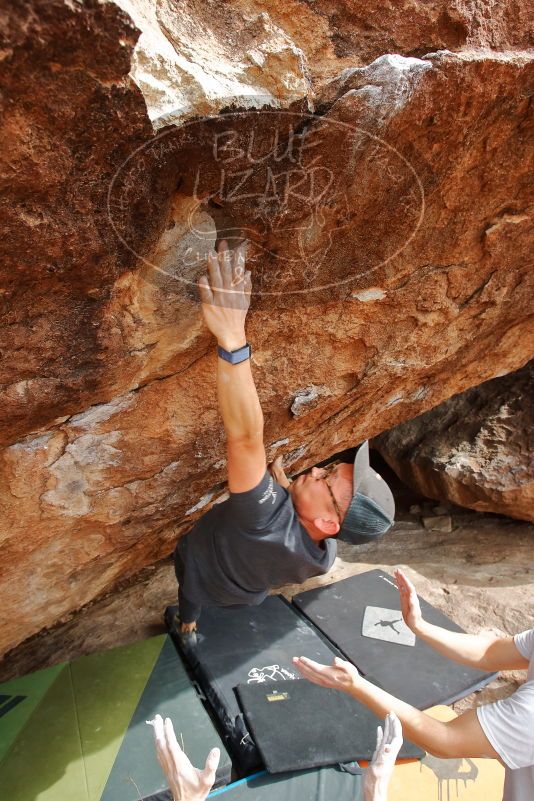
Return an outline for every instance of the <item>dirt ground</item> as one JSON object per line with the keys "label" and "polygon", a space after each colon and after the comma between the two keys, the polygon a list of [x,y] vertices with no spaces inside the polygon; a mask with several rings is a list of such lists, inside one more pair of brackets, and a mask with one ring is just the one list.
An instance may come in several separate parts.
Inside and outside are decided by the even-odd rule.
{"label": "dirt ground", "polygon": [[[283,587],[281,591],[289,599],[295,592],[333,582],[370,569],[380,568],[390,573],[401,565],[412,579],[420,595],[470,632],[493,631],[511,634],[534,626],[534,525],[494,515],[485,515],[458,508],[448,508],[453,526],[450,533],[426,530],[420,517],[433,514],[438,502],[419,499],[419,507],[414,510],[411,496],[397,499],[397,520],[393,529],[377,543],[357,547],[339,542],[338,556],[328,576],[311,579],[303,585]],[[89,653],[136,641],[163,632],[162,611],[167,604],[175,602],[176,584],[171,560],[144,571],[135,582],[84,608],[67,621],[30,639],[8,654],[0,665],[0,681]],[[453,707],[458,711],[508,695],[518,687],[526,675],[521,672],[506,672],[485,688],[456,703]]]}

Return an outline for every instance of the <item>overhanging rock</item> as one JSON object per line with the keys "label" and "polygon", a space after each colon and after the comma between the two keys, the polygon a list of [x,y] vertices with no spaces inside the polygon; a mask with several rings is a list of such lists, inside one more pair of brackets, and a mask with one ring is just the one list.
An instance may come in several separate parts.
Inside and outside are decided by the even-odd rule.
{"label": "overhanging rock", "polygon": [[[524,364],[531,351],[532,245],[529,146],[534,59],[521,15],[502,5],[493,30],[474,12],[447,11],[444,3],[426,4],[416,24],[350,3],[329,11],[326,3],[204,4],[125,3],[31,0],[16,9],[3,0],[1,83],[3,88],[1,173],[3,177],[0,353],[0,501],[2,512],[4,625],[0,637],[0,653],[58,620],[171,551],[176,538],[225,491],[224,436],[216,406],[214,342],[201,323],[194,285],[216,236],[247,233],[254,292],[248,327],[255,376],[265,414],[268,458],[284,452],[295,471],[428,410],[450,396]],[[322,390],[294,416],[290,406],[311,386]]]}

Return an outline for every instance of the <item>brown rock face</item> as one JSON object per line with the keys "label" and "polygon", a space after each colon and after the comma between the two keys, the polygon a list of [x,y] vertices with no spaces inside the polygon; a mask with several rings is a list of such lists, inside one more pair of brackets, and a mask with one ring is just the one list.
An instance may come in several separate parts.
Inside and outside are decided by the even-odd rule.
{"label": "brown rock face", "polygon": [[494,512],[534,522],[534,445],[532,434],[534,427],[534,361],[514,374],[494,379],[451,398],[430,411],[398,426],[376,438],[374,444],[400,478],[415,489],[430,497],[449,500],[459,505],[486,512]]}
{"label": "brown rock face", "polygon": [[423,412],[457,392],[523,365],[532,351],[532,192],[532,103],[534,61],[528,29],[514,3],[501,5],[491,25],[479,3],[464,12],[440,2],[410,5],[415,15],[365,5],[296,2],[167,3],[30,0],[14,5],[2,0],[0,218],[3,252],[0,267],[0,494],[2,557],[0,653],[71,612],[171,551],[176,538],[225,490],[224,434],[216,406],[214,341],[201,324],[195,285],[216,238],[247,234],[254,295],[247,329],[265,420],[268,458],[283,452],[291,473]]}

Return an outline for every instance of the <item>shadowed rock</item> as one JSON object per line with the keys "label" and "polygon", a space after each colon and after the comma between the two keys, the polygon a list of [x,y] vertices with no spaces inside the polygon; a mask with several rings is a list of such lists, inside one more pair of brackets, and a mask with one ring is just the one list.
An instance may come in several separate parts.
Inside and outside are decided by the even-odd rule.
{"label": "shadowed rock", "polygon": [[[373,443],[403,481],[427,496],[451,501],[459,505],[486,512],[494,512],[534,522],[534,458],[532,432],[534,428],[534,361],[514,374],[494,379],[451,398],[430,411],[379,436]],[[439,521],[451,518],[439,517],[429,519]]]}

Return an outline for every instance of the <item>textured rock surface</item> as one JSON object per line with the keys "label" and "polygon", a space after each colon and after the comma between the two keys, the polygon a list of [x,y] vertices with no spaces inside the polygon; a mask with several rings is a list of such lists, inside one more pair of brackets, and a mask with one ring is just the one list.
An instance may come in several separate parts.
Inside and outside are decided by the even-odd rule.
{"label": "textured rock surface", "polygon": [[499,513],[534,522],[534,362],[530,362],[525,368],[513,374],[494,379],[451,398],[430,411],[379,436],[373,443],[401,479],[426,496],[449,500],[457,504],[482,511]]}
{"label": "textured rock surface", "polygon": [[[201,325],[193,284],[217,235],[246,230],[255,290],[248,329],[259,392],[265,413],[268,457],[285,452],[287,465],[296,471],[430,408],[453,394],[522,365],[532,351],[530,321],[532,291],[531,148],[534,59],[524,13],[512,2],[491,13],[480,3],[466,11],[441,2],[395,6],[318,2],[157,3],[127,2],[26,0],[15,7],[2,0],[0,81],[2,86],[0,324],[0,497],[4,626],[0,634],[0,653],[71,612],[171,551],[174,541],[224,490],[224,438],[216,407],[214,342]],[[239,96],[240,114],[230,113],[228,93]],[[309,387],[322,388],[310,400]]]}
{"label": "textured rock surface", "polygon": [[227,0],[223,6],[214,0],[117,0],[142,32],[134,52],[131,75],[143,92],[151,118],[159,128],[164,122],[223,108],[231,97],[240,97],[245,107],[257,106],[258,102],[278,106],[303,96],[313,105],[317,87],[344,68],[365,66],[386,52],[417,57],[436,50],[470,47],[504,50],[526,49],[534,46],[534,35],[527,5],[508,0],[496,6],[483,2],[464,2],[407,0],[385,4],[376,0],[291,0],[282,3],[270,0]]}

